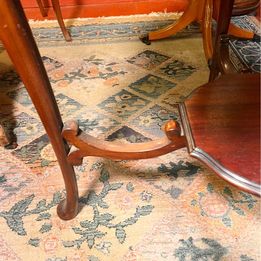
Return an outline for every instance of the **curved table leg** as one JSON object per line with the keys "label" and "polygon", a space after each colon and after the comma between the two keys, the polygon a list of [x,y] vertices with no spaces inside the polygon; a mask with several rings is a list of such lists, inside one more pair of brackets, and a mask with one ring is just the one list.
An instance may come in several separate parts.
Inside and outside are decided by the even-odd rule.
{"label": "curved table leg", "polygon": [[47,15],[46,9],[45,11],[42,1],[43,0],[37,0],[37,3],[41,13],[43,17],[46,17]]}
{"label": "curved table leg", "polygon": [[70,35],[68,30],[66,29],[63,19],[60,6],[59,0],[52,0],[52,2],[53,8],[57,18],[59,24],[63,34],[66,41],[72,41],[72,39]]}
{"label": "curved table leg", "polygon": [[77,215],[78,209],[78,190],[74,171],[72,166],[68,161],[67,156],[69,149],[67,144],[62,138],[61,133],[63,126],[62,121],[49,80],[36,45],[19,0],[0,0],[0,37],[15,67],[24,83],[31,98],[39,115],[48,135],[56,155],[63,175],[66,191],[66,199],[58,207],[58,214],[61,218],[66,220],[71,219]]}
{"label": "curved table leg", "polygon": [[168,26],[156,31],[148,33],[148,35],[144,36],[141,37],[141,40],[145,43],[149,43],[145,41],[147,41],[161,39],[166,38],[180,31],[190,24],[192,22],[196,20],[197,20],[198,16],[199,8],[199,2],[203,1],[201,0],[191,0],[188,7],[187,8],[177,22],[174,23]]}
{"label": "curved table leg", "polygon": [[230,23],[228,31],[230,35],[234,35],[232,36],[245,39],[253,39],[255,34],[252,32],[246,30],[239,27],[238,27],[232,23]]}

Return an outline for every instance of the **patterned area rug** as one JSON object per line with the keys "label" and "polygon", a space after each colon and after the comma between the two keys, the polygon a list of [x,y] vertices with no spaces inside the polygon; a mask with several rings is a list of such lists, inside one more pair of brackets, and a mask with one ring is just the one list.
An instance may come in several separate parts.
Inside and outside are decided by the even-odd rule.
{"label": "patterned area rug", "polygon": [[[0,52],[0,121],[8,130],[13,128],[20,146],[11,152],[0,147],[0,260],[22,260],[69,261],[84,260],[95,261],[120,260],[125,261],[194,260],[225,260],[260,261],[260,199],[232,187],[195,159],[189,157],[186,148],[154,159],[134,161],[113,161],[92,157],[86,158],[83,165],[76,168],[80,196],[81,210],[78,216],[69,222],[58,219],[56,212],[57,203],[64,197],[64,185],[57,162],[44,130],[22,82],[14,71],[5,51]],[[179,119],[175,104],[188,96],[194,89],[207,81],[208,73],[200,35],[195,32],[197,28],[192,27],[172,39],[157,41],[148,47],[136,39],[142,28],[146,30],[169,23],[158,17],[129,17],[122,20],[102,19],[87,21],[76,21],[71,29],[74,41],[68,44],[63,41],[58,28],[46,23],[31,23],[64,121],[78,118],[80,127],[90,134],[105,140],[127,143],[142,142],[162,137],[161,126],[169,119]]]}

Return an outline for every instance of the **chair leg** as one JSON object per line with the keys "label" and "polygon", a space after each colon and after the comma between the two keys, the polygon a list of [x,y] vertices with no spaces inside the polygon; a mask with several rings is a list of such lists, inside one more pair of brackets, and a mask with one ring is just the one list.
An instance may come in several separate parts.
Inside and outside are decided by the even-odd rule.
{"label": "chair leg", "polygon": [[66,220],[74,218],[78,212],[78,192],[75,174],[72,165],[68,162],[67,155],[69,151],[68,145],[63,139],[61,135],[63,124],[52,89],[39,52],[35,42],[31,31],[19,0],[0,0],[1,9],[0,10],[0,37],[16,69],[25,85],[35,107],[46,130],[55,153],[63,175],[66,192],[66,198],[58,207],[58,214],[61,218]]}
{"label": "chair leg", "polygon": [[232,36],[245,39],[253,39],[254,35],[254,33],[238,27],[232,23],[230,23],[228,31],[230,35],[234,35]]}
{"label": "chair leg", "polygon": [[52,2],[53,8],[57,18],[59,24],[63,34],[66,41],[72,41],[72,39],[70,35],[68,30],[66,29],[63,19],[61,10],[59,0],[52,0]]}
{"label": "chair leg", "polygon": [[45,9],[44,8],[43,4],[41,0],[37,0],[37,3],[41,13],[43,17],[46,17],[47,15],[47,13]]}

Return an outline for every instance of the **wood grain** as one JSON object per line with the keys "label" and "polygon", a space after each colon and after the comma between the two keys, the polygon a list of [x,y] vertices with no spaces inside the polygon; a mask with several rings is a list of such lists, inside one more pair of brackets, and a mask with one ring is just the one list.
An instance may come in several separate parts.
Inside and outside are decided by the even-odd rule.
{"label": "wood grain", "polygon": [[[186,109],[187,121],[183,123],[190,126],[191,136],[192,141],[188,142],[190,147],[190,153],[194,153],[195,149],[199,149],[212,158],[218,164],[222,166],[229,172],[236,174],[239,180],[242,178],[254,183],[260,185],[260,74],[228,74],[213,82],[205,85],[199,88],[185,101],[184,105]],[[216,169],[211,162],[209,165]],[[187,132],[185,136],[190,136]]]}

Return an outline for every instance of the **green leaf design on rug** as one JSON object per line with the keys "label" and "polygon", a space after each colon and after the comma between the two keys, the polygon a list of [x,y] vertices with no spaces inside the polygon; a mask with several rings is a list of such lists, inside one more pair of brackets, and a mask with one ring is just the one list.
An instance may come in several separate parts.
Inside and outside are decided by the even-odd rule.
{"label": "green leaf design on rug", "polygon": [[[23,236],[27,235],[27,233],[24,227],[23,220],[24,217],[30,215],[39,215],[36,219],[36,221],[40,221],[44,219],[49,219],[51,215],[46,211],[50,210],[53,206],[56,206],[60,201],[62,197],[60,192],[56,192],[53,196],[52,200],[48,205],[45,199],[41,200],[37,203],[35,208],[30,210],[27,210],[30,205],[32,202],[35,196],[34,194],[31,195],[22,200],[21,200],[14,204],[9,211],[6,211],[0,212],[0,217],[2,217],[6,220],[7,224],[10,229],[18,234],[18,235]],[[46,232],[50,230],[51,229],[50,224],[46,225],[41,228],[40,232]]]}
{"label": "green leaf design on rug", "polygon": [[255,260],[251,258],[246,255],[241,255],[240,257],[240,261],[255,261]]}
{"label": "green leaf design on rug", "polygon": [[1,184],[7,181],[7,180],[3,174],[1,177],[0,175],[0,184]]}
{"label": "green leaf design on rug", "polygon": [[126,186],[126,190],[129,192],[133,192],[134,190],[134,186],[130,181]]}
{"label": "green leaf design on rug", "polygon": [[45,233],[51,230],[52,226],[52,224],[48,223],[44,223],[40,229],[39,232],[44,233]]}
{"label": "green leaf design on rug", "polygon": [[90,192],[88,196],[80,199],[81,203],[91,206],[93,210],[93,220],[85,220],[80,223],[80,227],[72,227],[74,233],[80,236],[78,239],[71,241],[63,241],[64,247],[75,247],[80,248],[85,241],[90,249],[95,245],[95,239],[102,238],[107,234],[100,231],[99,228],[106,227],[110,229],[115,229],[115,235],[119,242],[119,243],[123,244],[127,236],[125,229],[125,227],[133,225],[138,221],[141,217],[149,215],[152,211],[154,207],[151,205],[137,206],[135,213],[130,217],[118,223],[112,223],[115,217],[110,213],[101,213],[100,209],[109,209],[109,205],[105,201],[105,199],[111,191],[119,190],[123,185],[123,183],[114,183],[110,184],[109,180],[110,176],[109,172],[103,168],[100,174],[100,180],[103,184],[103,188],[99,194],[97,194],[93,191]]}
{"label": "green leaf design on rug", "polygon": [[31,238],[30,240],[29,238],[28,244],[33,245],[31,246],[38,247],[39,246],[40,240],[39,238]]}
{"label": "green leaf design on rug", "polygon": [[198,171],[200,167],[192,164],[189,162],[179,161],[177,164],[173,162],[169,162],[169,166],[165,165],[166,164],[161,164],[159,168],[158,166],[158,171],[164,173],[168,176],[175,178],[175,179],[178,178],[179,174],[181,171],[185,171],[185,176],[188,177],[189,177],[196,174]]}
{"label": "green leaf design on rug", "polygon": [[180,240],[180,241],[182,245],[177,249],[176,250],[174,256],[178,258],[179,260],[180,261],[190,260],[194,261],[205,260],[210,260],[217,261],[221,260],[223,256],[225,256],[228,252],[227,248],[224,247],[216,241],[212,239],[205,238],[201,238],[201,240],[206,246],[205,248],[201,248],[195,245],[194,241],[192,237],[191,237],[187,240]]}

